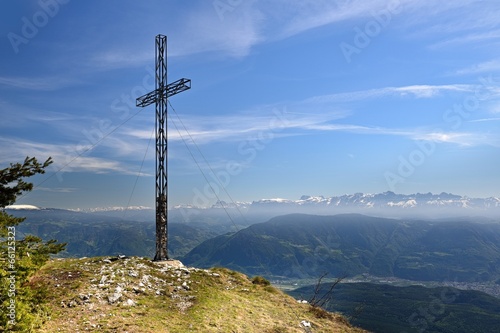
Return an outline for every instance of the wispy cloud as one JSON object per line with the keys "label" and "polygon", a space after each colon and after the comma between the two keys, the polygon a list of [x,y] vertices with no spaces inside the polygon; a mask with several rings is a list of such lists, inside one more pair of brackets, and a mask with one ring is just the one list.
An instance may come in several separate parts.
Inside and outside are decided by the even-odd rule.
{"label": "wispy cloud", "polygon": [[71,86],[81,83],[72,79],[68,79],[60,77],[0,77],[0,85],[16,88],[19,88],[29,90],[48,91],[52,91]]}
{"label": "wispy cloud", "polygon": [[231,11],[224,10],[222,14],[216,10],[215,2],[210,1],[198,6],[194,6],[183,21],[182,28],[172,38],[172,43],[175,47],[171,55],[175,56],[205,52],[211,52],[218,51],[234,57],[242,57],[248,55],[253,46],[263,41],[263,36],[261,30],[263,17],[261,12],[255,8],[255,1],[242,1],[233,8],[230,4]]}
{"label": "wispy cloud", "polygon": [[430,131],[425,133],[417,132],[412,135],[414,140],[428,141],[432,141],[438,143],[451,143],[456,144],[460,146],[472,146],[476,145],[487,144],[487,142],[481,139],[478,135],[470,133],[450,132],[444,132]]}
{"label": "wispy cloud", "polygon": [[98,69],[107,70],[140,66],[151,63],[153,59],[151,48],[146,48],[142,51],[134,51],[116,48],[99,51],[92,55],[88,62],[89,67],[93,69]]}
{"label": "wispy cloud", "polygon": [[[169,140],[176,141],[185,140],[187,144],[192,144],[194,139],[195,144],[208,144],[218,142],[256,140],[260,137],[268,137],[272,132],[273,138],[288,136],[308,135],[320,132],[339,132],[363,135],[396,136],[417,141],[432,141],[436,143],[447,143],[465,147],[484,145],[497,146],[500,138],[492,134],[486,135],[480,132],[439,131],[425,129],[421,127],[405,128],[360,125],[347,122],[349,113],[342,112],[320,113],[314,113],[287,111],[289,109],[296,110],[294,106],[302,103],[297,103],[284,109],[279,118],[271,116],[250,116],[246,114],[239,114],[227,116],[217,116],[213,117],[197,116],[183,117],[181,120],[184,126],[180,124],[179,119],[174,120],[178,126],[169,128]],[[143,140],[150,138],[152,132],[143,130],[133,129],[126,132],[132,137]],[[306,101],[314,109],[311,101],[320,101],[324,103],[324,98],[317,98]],[[420,92],[414,96],[422,96]]]}
{"label": "wispy cloud", "polygon": [[64,172],[81,172],[104,173],[137,174],[134,168],[120,161],[102,157],[88,156],[78,150],[78,146],[67,144],[51,144],[31,141],[18,138],[8,138],[2,137],[0,140],[0,163],[7,164],[16,161],[21,161],[27,156],[33,156],[40,160],[44,160],[50,157],[55,161],[51,169]]}
{"label": "wispy cloud", "polygon": [[462,36],[452,38],[435,43],[429,46],[429,47],[434,49],[466,44],[475,44],[485,42],[499,42],[500,36],[500,30],[495,30],[491,31],[482,32],[484,31],[470,33]]}
{"label": "wispy cloud", "polygon": [[388,10],[391,5],[386,1],[378,0],[371,1],[349,0],[325,1],[310,0],[302,1],[295,1],[279,0],[273,2],[274,6],[269,6],[266,11],[269,17],[273,17],[273,23],[281,23],[281,27],[277,29],[277,37],[282,38],[288,37],[320,27],[343,21],[367,18],[371,18],[373,14]]}
{"label": "wispy cloud", "polygon": [[40,187],[38,187],[34,190],[46,192],[61,193],[72,193],[78,191],[78,189],[76,188],[66,188],[62,187],[58,188],[54,187],[55,188]]}
{"label": "wispy cloud", "polygon": [[324,0],[274,0],[272,1],[242,1],[233,6],[229,4],[227,9],[216,10],[212,2],[196,8],[183,20],[182,29],[178,31],[179,39],[175,35],[173,42],[177,45],[172,55],[182,55],[195,53],[219,51],[235,57],[240,57],[248,55],[253,47],[261,43],[288,38],[306,31],[337,22],[360,17],[368,17],[374,12],[387,7],[387,2],[382,0],[371,1],[347,0],[328,1]]}
{"label": "wispy cloud", "polygon": [[401,3],[406,13],[405,26],[410,27],[418,26],[422,28],[415,32],[416,35],[433,35],[437,38],[455,33],[472,33],[477,34],[478,30],[485,29],[489,30],[497,25],[499,9],[498,4],[494,2],[490,2],[471,0],[466,0],[458,2],[438,2],[431,0],[402,0]]}
{"label": "wispy cloud", "polygon": [[475,87],[474,85],[462,84],[454,84],[452,85],[416,85],[397,87],[389,87],[342,93],[338,93],[327,95],[313,97],[308,100],[312,102],[319,102],[334,101],[343,102],[356,101],[375,98],[379,98],[389,96],[396,96],[405,97],[405,96],[417,98],[430,98],[446,92],[473,92]]}
{"label": "wispy cloud", "polygon": [[[385,13],[390,9],[397,8],[397,12],[390,16],[404,15],[405,19],[396,21],[391,19],[391,25],[403,26],[410,29],[417,26],[419,34],[440,34],[445,31],[471,32],[465,38],[470,41],[496,38],[494,33],[477,32],[471,29],[491,28],[497,22],[498,10],[494,10],[494,4],[486,7],[474,0],[469,0],[458,2],[438,2],[431,0],[402,0],[389,2],[385,0],[366,1],[362,0],[249,0],[245,1],[223,2],[226,6],[218,10],[214,1],[192,1],[189,11],[182,12],[169,23],[169,56],[183,56],[202,53],[215,53],[219,55],[239,58],[249,55],[254,47],[260,44],[288,38],[320,27],[349,21],[362,25],[373,19],[373,15]],[[151,61],[152,41],[144,39],[144,34],[137,34],[132,30],[126,32],[127,38],[116,37],[118,28],[108,29],[115,34],[100,37],[108,42],[94,45],[90,51],[83,51],[82,55],[93,70],[111,69],[143,65]],[[142,12],[138,12],[137,17],[131,19],[138,24],[142,20],[161,20],[164,14],[160,11],[153,17],[146,18]],[[159,9],[164,6],[164,2],[158,2]],[[157,31],[151,27],[151,37]]]}
{"label": "wispy cloud", "polygon": [[44,108],[38,109],[27,108],[22,105],[13,105],[11,108],[19,111],[15,114],[5,116],[17,120],[17,126],[22,127],[39,125],[46,129],[48,129],[62,133],[68,138],[76,134],[80,134],[86,125],[90,117],[87,115],[73,114],[65,112],[60,112],[48,110]]}
{"label": "wispy cloud", "polygon": [[[239,31],[245,25],[244,33],[240,33],[246,51],[255,44],[287,38],[324,26],[350,21],[357,22],[362,25],[378,15],[391,15],[390,23],[411,30],[415,27],[420,27],[419,34],[432,34],[436,36],[457,32],[461,33],[471,31],[465,38],[470,42],[496,38],[496,33],[472,32],[475,29],[490,29],[497,24],[499,9],[496,4],[487,4],[473,0],[467,0],[459,2],[438,2],[431,0],[402,0],[389,2],[385,0],[376,0],[370,1],[356,0],[274,0],[272,1],[245,1],[230,14],[225,16],[226,29],[229,25]],[[206,23],[207,12],[199,12],[196,21]],[[393,17],[402,15],[406,18],[395,23]],[[217,36],[232,34],[231,29],[227,30]],[[231,41],[231,38],[225,40]]]}
{"label": "wispy cloud", "polygon": [[500,60],[495,59],[490,61],[475,64],[466,68],[459,69],[454,73],[457,75],[478,74],[483,73],[492,73],[499,72],[500,70]]}
{"label": "wispy cloud", "polygon": [[427,130],[420,128],[394,128],[374,127],[354,125],[344,124],[319,124],[321,125],[309,126],[309,129],[319,131],[337,131],[365,135],[397,136],[416,141],[430,141],[439,144],[447,143],[456,145],[460,147],[487,146],[499,147],[500,143],[500,136],[493,134],[487,134],[480,132],[462,132]]}
{"label": "wispy cloud", "polygon": [[[305,129],[309,126],[343,118],[346,114],[342,112],[333,112],[318,114],[308,114],[288,112],[286,106],[277,106],[275,107],[265,107],[257,111],[241,113],[240,114],[213,116],[187,116],[171,119],[168,131],[168,140],[179,141],[185,140],[188,144],[192,144],[192,139],[198,144],[205,144],[218,141],[229,141],[251,139],[257,139],[259,134],[264,133],[273,132],[276,137],[286,130],[292,130]],[[125,131],[125,134],[140,139],[148,139],[152,136],[150,130],[140,129],[130,129]]]}
{"label": "wispy cloud", "polygon": [[500,118],[481,118],[483,119],[478,119],[470,120],[469,122],[473,123],[476,122],[493,122],[500,121]]}
{"label": "wispy cloud", "polygon": [[[344,93],[339,93],[312,97],[304,100],[259,107],[249,110],[229,115],[207,116],[184,116],[180,118],[171,118],[168,133],[169,141],[180,141],[184,140],[191,145],[193,140],[198,144],[207,144],[215,142],[222,142],[248,140],[254,139],[263,133],[273,133],[273,137],[303,135],[318,131],[328,132],[333,131],[346,132],[367,135],[392,135],[405,137],[414,140],[432,140],[438,142],[447,142],[462,145],[481,143],[479,139],[472,140],[475,134],[453,133],[441,133],[427,132],[420,129],[410,129],[375,127],[354,124],[350,124],[346,121],[351,115],[352,111],[342,109],[342,103],[385,98],[404,97],[412,99],[431,99],[447,93],[469,93],[474,91],[475,85],[455,84],[449,85],[416,85],[397,87],[389,87]],[[129,128],[123,131],[123,135],[136,139],[145,140],[151,138],[151,130],[139,128]]]}

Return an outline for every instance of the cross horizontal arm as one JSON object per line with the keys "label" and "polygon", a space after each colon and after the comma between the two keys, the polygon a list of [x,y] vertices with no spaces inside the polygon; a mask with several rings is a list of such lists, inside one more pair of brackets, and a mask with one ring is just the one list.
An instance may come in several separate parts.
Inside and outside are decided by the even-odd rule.
{"label": "cross horizontal arm", "polygon": [[136,107],[145,107],[156,102],[158,98],[162,98],[162,96],[167,98],[191,88],[191,79],[182,78],[178,80],[169,84],[165,87],[163,93],[161,88],[156,89],[136,99]]}

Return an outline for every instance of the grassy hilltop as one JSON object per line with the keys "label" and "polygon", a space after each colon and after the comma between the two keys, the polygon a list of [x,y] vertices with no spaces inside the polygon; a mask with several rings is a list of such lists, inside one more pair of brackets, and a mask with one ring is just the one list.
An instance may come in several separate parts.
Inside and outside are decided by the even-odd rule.
{"label": "grassy hilltop", "polygon": [[48,315],[40,328],[35,332],[156,332],[257,332],[261,333],[300,332],[366,332],[351,326],[343,316],[316,309],[307,304],[302,304],[268,284],[264,279],[251,279],[240,273],[222,268],[215,268],[210,270],[175,266],[175,262],[157,262],[135,257],[122,259],[97,257],[78,259],[54,259],[47,264],[30,280],[30,287],[39,291],[40,297],[46,298],[45,310]]}

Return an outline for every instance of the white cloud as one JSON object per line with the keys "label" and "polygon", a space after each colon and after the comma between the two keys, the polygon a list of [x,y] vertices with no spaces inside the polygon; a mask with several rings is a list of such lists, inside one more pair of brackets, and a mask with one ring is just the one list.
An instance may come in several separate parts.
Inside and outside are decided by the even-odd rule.
{"label": "white cloud", "polygon": [[[488,4],[474,0],[468,0],[457,2],[438,2],[431,0],[374,0],[370,1],[360,0],[265,0],[260,1],[244,1],[245,7],[241,6],[235,9],[228,17],[232,19],[238,17],[239,23],[247,25],[257,38],[253,39],[254,43],[283,39],[314,29],[332,24],[350,21],[362,28],[368,22],[379,16],[387,15],[389,25],[397,25],[409,30],[419,27],[419,34],[431,34],[435,36],[457,32],[471,31],[475,29],[489,29],[497,24],[500,7],[494,3]],[[480,33],[476,31],[468,36],[472,40],[495,38],[495,34]],[[260,22],[260,30],[253,24],[248,23]],[[397,20],[397,16],[403,16],[405,20]],[[252,42],[247,44],[252,47]]]}
{"label": "white cloud", "polygon": [[81,83],[72,79],[68,79],[61,77],[55,77],[1,77],[0,78],[0,85],[30,90],[47,91],[52,91],[71,86]]}
{"label": "white cloud", "polygon": [[472,145],[472,141],[473,135],[466,133],[455,133],[447,132],[449,133],[432,131],[427,133],[418,133],[414,134],[414,139],[417,140],[428,141],[432,141],[438,143],[454,143],[463,146],[468,146]]}
{"label": "white cloud", "polygon": [[237,5],[230,11],[224,11],[222,17],[213,4],[216,2],[209,2],[203,2],[203,5],[196,7],[193,6],[187,15],[182,21],[181,29],[177,30],[170,39],[172,42],[171,55],[176,56],[206,52],[212,52],[217,51],[235,57],[242,57],[248,55],[252,47],[262,41],[261,30],[262,13],[253,6],[254,1],[244,1]]}
{"label": "white cloud", "polygon": [[137,174],[136,170],[117,160],[102,157],[88,156],[86,150],[79,150],[81,147],[69,144],[53,144],[37,142],[15,138],[11,138],[1,137],[0,142],[0,163],[8,164],[12,162],[24,160],[26,156],[36,157],[40,161],[45,160],[50,156],[54,161],[53,165],[50,167],[52,171],[63,172],[81,172],[106,173],[113,172],[123,174]]}
{"label": "white cloud", "polygon": [[440,94],[444,92],[469,92],[473,90],[473,86],[469,85],[459,84],[453,85],[439,85],[435,86],[431,85],[415,85],[402,87],[392,88],[387,88],[387,93],[395,92],[403,95],[410,94],[417,98],[428,98],[433,97]]}
{"label": "white cloud", "polygon": [[500,70],[500,60],[495,59],[489,61],[476,64],[473,65],[466,68],[464,68],[457,70],[455,74],[460,75],[473,74],[486,73],[499,72]]}
{"label": "white cloud", "polygon": [[93,54],[89,60],[90,67],[94,69],[103,69],[107,70],[139,66],[144,64],[153,63],[154,59],[152,48],[147,48],[142,51],[135,51],[120,49],[109,49]]}
{"label": "white cloud", "polygon": [[387,8],[387,2],[382,0],[372,1],[344,0],[289,0],[255,1],[246,0],[217,10],[211,1],[211,6],[204,5],[192,10],[184,20],[182,26],[173,37],[173,42],[176,46],[172,51],[172,56],[215,51],[223,52],[231,56],[240,57],[248,55],[252,47],[258,44],[287,38],[315,28],[350,19],[365,17],[370,17],[371,13],[376,13]]}
{"label": "white cloud", "polygon": [[[291,37],[320,27],[349,21],[362,27],[376,15],[386,14],[389,9],[397,8],[391,15],[389,29],[400,29],[402,26],[410,31],[417,30],[419,35],[428,35],[439,36],[453,31],[466,32],[475,29],[491,28],[497,22],[498,12],[494,5],[485,6],[474,0],[469,0],[458,2],[438,2],[431,0],[375,0],[371,1],[361,0],[244,0],[240,1],[219,1],[227,6],[217,10],[216,1],[194,1],[185,6],[173,6],[175,11],[173,19],[160,25],[147,24],[138,35],[132,28],[133,24],[110,23],[107,30],[111,34],[100,37],[107,43],[98,43],[88,37],[92,45],[91,50],[82,52],[86,63],[96,70],[138,66],[152,61],[154,31],[169,30],[169,56],[173,57],[208,52],[224,56],[239,57],[246,57],[254,46]],[[163,12],[153,13],[145,9],[130,21],[138,25],[142,20],[161,21],[164,16]],[[494,34],[475,31],[467,37],[471,40],[494,38]],[[127,38],[116,36],[123,28],[126,33]],[[162,2],[157,2],[158,9],[166,5]],[[404,15],[404,20],[393,19]],[[145,31],[152,33],[146,36]]]}
{"label": "white cloud", "polygon": [[308,100],[311,102],[324,102],[331,101],[344,102],[355,101],[373,98],[379,98],[389,96],[408,96],[418,98],[430,98],[446,92],[473,92],[475,87],[474,85],[457,84],[452,85],[416,85],[397,87],[388,87],[343,93],[338,93],[327,95],[313,97]]}
{"label": "white cloud", "polygon": [[[436,97],[445,93],[468,93],[474,91],[475,85],[452,84],[450,85],[414,85],[398,87],[387,87],[376,89],[311,97],[301,101],[291,102],[257,107],[253,109],[229,115],[210,116],[184,116],[180,119],[173,116],[169,121],[168,138],[172,141],[180,141],[185,140],[187,144],[193,144],[192,139],[198,144],[206,144],[216,142],[238,141],[255,139],[260,135],[265,135],[272,133],[273,137],[302,135],[311,133],[315,131],[333,131],[346,132],[367,135],[389,135],[400,136],[415,140],[432,140],[438,142],[447,142],[462,145],[481,143],[479,139],[472,140],[475,134],[423,132],[419,129],[408,129],[375,127],[345,123],[338,123],[339,120],[349,118],[351,112],[340,109],[341,103],[374,99],[397,97],[405,97],[419,99],[427,99]],[[136,139],[146,140],[151,138],[151,130],[139,128],[123,130],[123,135],[133,137],[128,141]]]}
{"label": "white cloud", "polygon": [[[169,121],[170,126],[167,131],[169,140],[178,141],[185,140],[188,144],[192,144],[192,139],[198,144],[205,144],[210,142],[236,140],[257,139],[258,135],[273,132],[273,135],[277,135],[286,130],[308,129],[307,127],[344,117],[344,114],[340,112],[332,112],[321,114],[315,114],[289,113],[286,107],[277,107],[264,107],[248,112],[226,116],[185,116],[181,118],[171,118]],[[127,129],[124,134],[144,140],[151,138],[151,131],[143,129]]]}
{"label": "white cloud", "polygon": [[484,118],[480,119],[470,120],[469,122],[473,123],[476,122],[493,122],[500,121],[500,118]]}
{"label": "white cloud", "polygon": [[76,188],[66,188],[62,187],[56,188],[38,187],[34,190],[47,192],[62,193],[72,193],[79,190]]}
{"label": "white cloud", "polygon": [[499,41],[500,37],[500,30],[493,30],[495,31],[490,31],[482,32],[484,31],[470,33],[462,36],[456,37],[441,41],[437,43],[430,45],[430,48],[442,48],[462,44],[469,44],[473,43],[475,44],[483,42]]}
{"label": "white cloud", "polygon": [[338,0],[334,1],[328,0],[316,1],[318,0],[299,1],[301,0],[294,1],[278,0],[277,3],[290,3],[288,11],[279,10],[280,5],[273,8],[275,13],[279,13],[279,18],[283,24],[278,35],[282,38],[288,37],[313,29],[336,23],[348,21],[357,21],[362,26],[376,17],[385,17],[388,21],[388,25],[392,22],[394,17],[400,14],[406,5],[404,0],[397,0],[393,1],[379,0],[368,1],[360,0]]}
{"label": "white cloud", "polygon": [[[314,113],[287,111],[287,109],[295,110],[306,106],[314,111],[314,103],[325,104],[325,98],[315,98],[293,104],[281,109],[280,117],[273,117],[268,109],[268,116],[258,112],[253,116],[246,113],[227,116],[195,116],[183,117],[182,121],[188,131],[180,124],[178,119],[174,119],[169,123],[176,122],[179,128],[179,132],[173,127],[169,128],[168,136],[169,140],[176,141],[185,140],[187,144],[193,144],[192,139],[197,144],[207,144],[217,142],[256,140],[260,137],[268,137],[271,132],[274,138],[285,136],[294,136],[311,134],[315,132],[340,132],[367,135],[398,136],[413,140],[420,140],[454,144],[460,146],[497,145],[498,139],[495,135],[485,135],[480,132],[448,132],[429,130],[418,128],[393,128],[352,124],[337,121],[347,118],[347,112]],[[468,87],[447,86],[437,90],[433,88],[428,89],[420,86],[401,90],[405,92],[411,91],[416,98],[433,96],[437,91],[446,90],[457,91],[467,90]],[[127,134],[134,138],[144,140],[150,138],[152,132],[144,130],[126,130]],[[382,89],[383,93],[397,94],[401,93],[400,89]],[[356,98],[367,95],[361,93]],[[372,95],[383,96],[383,94],[368,94]]]}
{"label": "white cloud", "polygon": [[413,134],[412,139],[417,140],[428,141],[432,141],[436,143],[445,143],[454,144],[460,147],[488,146],[499,147],[500,145],[500,138],[497,134],[485,133],[480,131],[476,132],[458,132],[430,131],[426,132],[424,131],[418,130]]}
{"label": "white cloud", "polygon": [[428,36],[432,35],[435,38],[441,36],[447,36],[454,33],[463,33],[469,31],[473,31],[477,34],[479,29],[490,29],[498,24],[498,16],[500,8],[497,2],[493,1],[480,1],[474,0],[452,1],[415,0],[401,0],[407,14],[405,17],[406,27],[420,27],[414,35],[424,35]]}

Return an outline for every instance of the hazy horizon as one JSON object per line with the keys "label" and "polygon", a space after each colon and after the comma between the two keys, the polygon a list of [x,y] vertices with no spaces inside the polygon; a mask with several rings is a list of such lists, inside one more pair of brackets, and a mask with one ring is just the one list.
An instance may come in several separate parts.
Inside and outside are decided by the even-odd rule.
{"label": "hazy horizon", "polygon": [[[191,222],[204,215],[221,214],[225,218],[235,214],[236,219],[257,216],[269,218],[275,216],[297,213],[317,215],[360,214],[371,216],[390,217],[417,217],[427,219],[461,217],[468,217],[472,216],[494,218],[500,217],[500,198],[496,197],[480,198],[473,198],[450,193],[423,193],[405,194],[390,192],[366,194],[360,193],[347,194],[339,196],[312,196],[304,195],[300,198],[262,198],[244,202],[240,201],[228,202],[224,201],[205,206],[198,206],[191,204],[177,205],[169,208],[171,220],[175,222]],[[14,204],[5,208],[12,210],[53,209],[89,213],[112,213],[124,219],[134,219],[138,217],[143,220],[147,217],[154,219],[155,206],[110,206],[88,207],[45,207],[27,204]]]}

